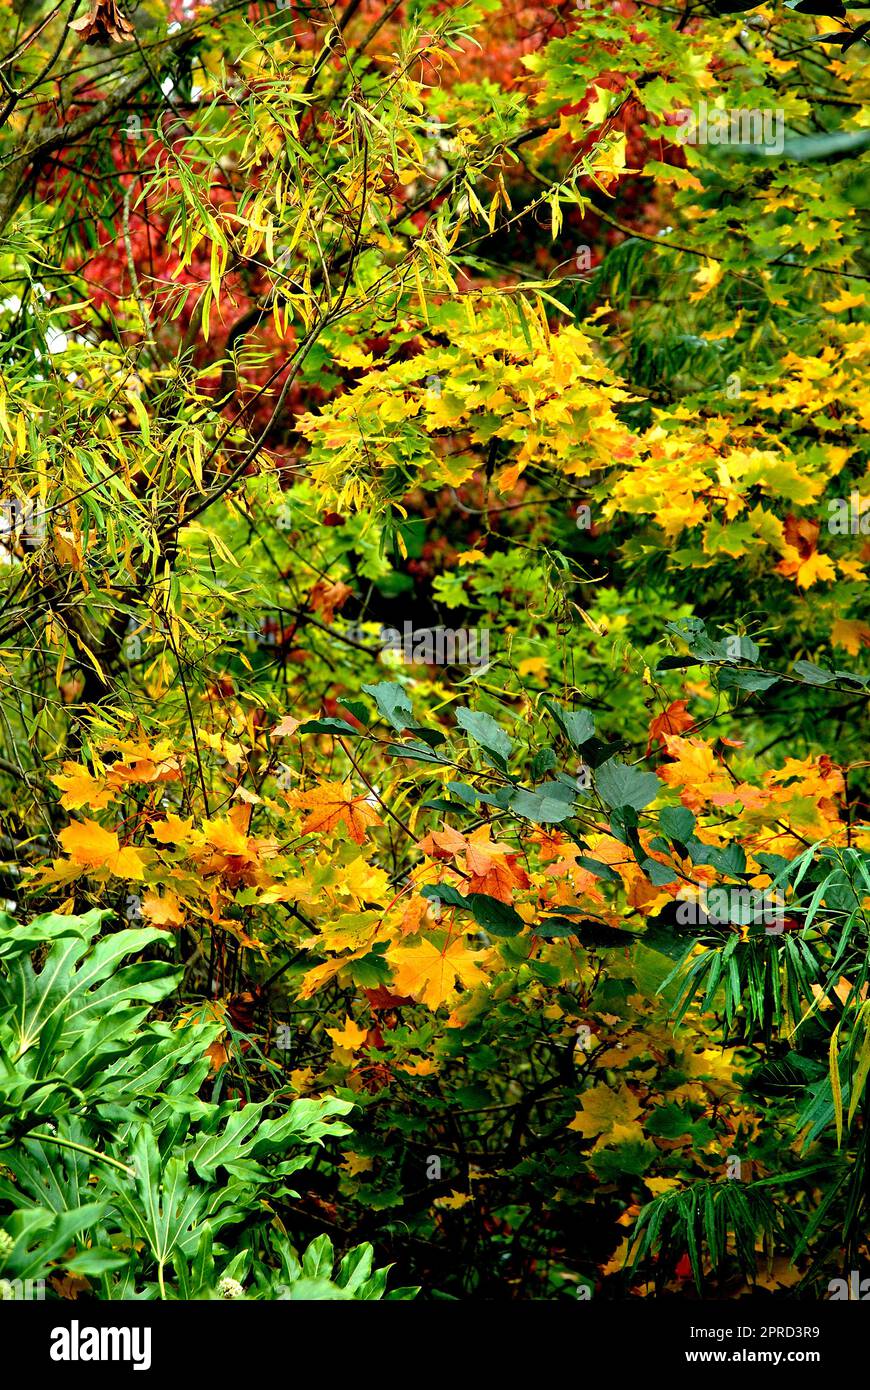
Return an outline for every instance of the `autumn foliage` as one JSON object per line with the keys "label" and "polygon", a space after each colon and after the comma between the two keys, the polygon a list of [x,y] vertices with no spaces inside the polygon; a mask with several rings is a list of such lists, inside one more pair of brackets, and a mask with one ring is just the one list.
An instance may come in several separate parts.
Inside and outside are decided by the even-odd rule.
{"label": "autumn foliage", "polygon": [[[866,1259],[870,854],[866,742],[870,488],[868,473],[868,66],[859,13],[830,4],[674,7],[607,0],[549,7],[488,0],[388,5],[63,5],[0,8],[5,104],[0,142],[0,580],[0,874],[0,1279],[45,1278],[53,1298],[588,1298],[817,1296]],[[686,115],[699,112],[741,116],[739,139],[686,139]]]}

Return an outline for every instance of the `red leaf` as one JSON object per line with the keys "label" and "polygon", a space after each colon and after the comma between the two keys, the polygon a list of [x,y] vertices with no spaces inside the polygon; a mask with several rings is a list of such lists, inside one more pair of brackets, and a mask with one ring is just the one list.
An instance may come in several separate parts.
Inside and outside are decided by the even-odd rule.
{"label": "red leaf", "polygon": [[688,714],[685,700],[678,700],[673,702],[660,714],[651,721],[649,728],[649,738],[646,753],[650,754],[653,742],[664,745],[666,735],[678,734],[694,727],[694,719]]}
{"label": "red leaf", "polygon": [[381,985],[376,988],[363,990],[372,1009],[378,1011],[393,1009],[413,1004],[415,1002],[411,997],[394,993],[385,986]]}

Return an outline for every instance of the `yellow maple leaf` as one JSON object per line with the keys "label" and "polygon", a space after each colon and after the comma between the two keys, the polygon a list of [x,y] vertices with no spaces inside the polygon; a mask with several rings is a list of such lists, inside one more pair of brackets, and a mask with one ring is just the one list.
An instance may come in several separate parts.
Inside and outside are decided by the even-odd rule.
{"label": "yellow maple leaf", "polygon": [[232,814],[226,818],[206,821],[203,826],[203,832],[208,843],[223,854],[238,858],[249,858],[251,843],[247,835],[236,822]]}
{"label": "yellow maple leaf", "polygon": [[837,618],[833,624],[831,635],[832,645],[843,648],[853,655],[858,655],[862,647],[870,646],[870,626],[863,621]]}
{"label": "yellow maple leaf", "polygon": [[193,833],[193,817],[185,820],[173,813],[169,813],[164,820],[153,824],[150,828],[150,833],[160,844],[182,844],[188,841]]}
{"label": "yellow maple leaf", "polygon": [[396,1063],[397,1069],[409,1074],[419,1076],[426,1076],[435,1073],[437,1069],[435,1063],[430,1059],[422,1059],[414,1062],[409,1061]]}
{"label": "yellow maple leaf", "polygon": [[603,123],[612,107],[616,104],[617,98],[611,90],[602,87],[594,86],[590,89],[594,95],[588,103],[584,118],[595,128]]}
{"label": "yellow maple leaf", "polygon": [[50,780],[64,792],[59,803],[66,809],[75,810],[87,805],[92,810],[103,809],[114,800],[115,792],[106,787],[102,779],[94,778],[84,766],[71,761],[64,761],[62,773],[53,775]]}
{"label": "yellow maple leaf", "polygon": [[544,679],[547,675],[549,670],[549,663],[547,659],[542,657],[535,657],[521,660],[518,665],[518,674],[522,677],[527,675],[538,676]]}
{"label": "yellow maple leaf", "polygon": [[674,760],[657,769],[660,778],[670,786],[680,789],[681,799],[684,805],[696,812],[715,795],[731,793],[732,785],[726,771],[714,754],[713,749],[699,738],[685,738],[677,734],[664,734],[664,740],[669,757]]}
{"label": "yellow maple leaf", "polygon": [[314,993],[354,960],[358,959],[367,954],[369,948],[366,944],[360,949],[314,967],[303,976],[299,989],[300,998],[306,999],[312,997]]}
{"label": "yellow maple leaf", "polygon": [[139,851],[130,847],[121,848],[117,834],[106,829],[93,820],[88,819],[72,824],[61,831],[58,838],[72,863],[88,869],[106,869],[117,877],[140,880],[144,877],[145,863]]}
{"label": "yellow maple leaf", "polygon": [[373,1161],[371,1157],[362,1155],[349,1150],[343,1156],[345,1161],[341,1166],[352,1176],[361,1173],[371,1171],[373,1167]]}
{"label": "yellow maple leaf", "polygon": [[832,583],[836,578],[836,571],[832,562],[827,555],[815,550],[799,565],[797,572],[797,584],[803,588],[808,588],[818,580],[826,580]]}
{"label": "yellow maple leaf", "polygon": [[834,299],[822,301],[822,307],[827,311],[833,313],[841,313],[865,304],[865,294],[853,294],[844,290]]}
{"label": "yellow maple leaf", "polygon": [[710,293],[721,280],[723,275],[723,268],[722,263],[708,259],[703,267],[697,272],[693,278],[700,288],[689,295],[690,301],[695,302],[700,300]]}
{"label": "yellow maple leaf", "polygon": [[386,958],[394,970],[394,988],[397,993],[410,995],[419,999],[434,1011],[447,1001],[452,999],[457,982],[467,989],[487,978],[477,963],[480,953],[468,951],[460,937],[440,949],[430,941],[424,941],[415,946],[397,946],[387,952]]}
{"label": "yellow maple leaf", "polygon": [[867,577],[862,564],[856,559],[838,558],[837,563],[840,573],[847,578],[857,582],[866,582]]}
{"label": "yellow maple leaf", "polygon": [[652,1192],[654,1196],[659,1196],[665,1193],[679,1188],[683,1185],[682,1180],[678,1178],[658,1177],[645,1177],[642,1180],[648,1189]]}
{"label": "yellow maple leaf", "polygon": [[603,1149],[630,1143],[643,1143],[645,1136],[641,1124],[636,1121],[628,1123],[616,1122],[609,1131],[601,1133],[593,1146],[593,1152],[597,1152]]}
{"label": "yellow maple leaf", "polygon": [[453,1188],[449,1197],[440,1197],[435,1199],[433,1205],[440,1209],[447,1209],[452,1210],[459,1209],[469,1203],[472,1199],[471,1195],[460,1192]]}
{"label": "yellow maple leaf", "polygon": [[610,1133],[614,1127],[633,1124],[641,1113],[641,1106],[632,1092],[623,1084],[617,1092],[602,1083],[586,1091],[581,1098],[581,1107],[567,1127],[571,1130],[577,1131],[587,1138]]}
{"label": "yellow maple leaf", "polygon": [[142,913],[154,926],[161,926],[178,927],[184,924],[185,918],[178,899],[174,893],[168,891],[162,895],[150,891],[144,897],[142,903]]}
{"label": "yellow maple leaf", "polygon": [[368,1033],[367,1029],[358,1025],[350,1016],[346,1014],[344,1028],[336,1028],[326,1029],[327,1034],[337,1047],[353,1052],[357,1051],[365,1041]]}

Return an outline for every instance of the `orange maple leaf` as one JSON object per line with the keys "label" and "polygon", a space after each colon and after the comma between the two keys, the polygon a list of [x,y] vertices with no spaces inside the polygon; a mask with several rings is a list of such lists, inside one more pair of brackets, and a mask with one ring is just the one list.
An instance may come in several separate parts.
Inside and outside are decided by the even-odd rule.
{"label": "orange maple leaf", "polygon": [[453,998],[457,982],[467,989],[487,978],[477,963],[480,954],[468,951],[461,938],[456,938],[440,950],[430,941],[425,940],[415,946],[398,946],[387,952],[387,960],[395,970],[394,985],[397,992],[417,997],[434,1011],[443,1003]]}
{"label": "orange maple leaf", "polygon": [[383,823],[370,803],[369,794],[354,796],[349,784],[327,783],[295,796],[295,804],[312,812],[302,826],[302,834],[323,833],[328,832],[343,822],[352,840],[359,846],[364,842],[367,826],[379,826]]}
{"label": "orange maple leaf", "polygon": [[460,832],[451,827],[446,827],[442,830],[429,832],[419,843],[419,849],[426,854],[434,858],[449,859],[464,851],[467,845],[467,840]]}
{"label": "orange maple leaf", "polygon": [[787,577],[794,577],[801,588],[808,588],[819,579],[833,581],[836,577],[836,571],[829,557],[818,551],[817,543],[821,522],[788,515],[783,526],[784,547],[782,560],[774,569]]}
{"label": "orange maple leaf", "polygon": [[336,609],[341,607],[352,594],[352,589],[341,581],[331,582],[321,579],[315,583],[309,595],[309,604],[314,610],[319,611],[325,624],[331,624]]}
{"label": "orange maple leaf", "polygon": [[466,865],[471,876],[467,892],[472,893],[481,892],[506,903],[511,903],[515,890],[529,887],[530,881],[524,869],[519,865],[510,845],[498,842],[490,842],[491,827],[487,824],[475,831],[468,838],[466,852]]}
{"label": "orange maple leaf", "polygon": [[674,760],[657,769],[658,776],[669,785],[679,789],[682,803],[696,813],[715,796],[732,793],[732,784],[725,769],[717,759],[712,748],[699,738],[686,738],[673,734],[665,734],[664,739],[669,757]]}
{"label": "orange maple leaf", "polygon": [[443,860],[453,858],[464,852],[467,871],[470,876],[467,888],[468,893],[481,892],[506,903],[511,903],[515,889],[529,887],[530,881],[509,844],[491,841],[491,825],[485,824],[466,837],[451,827],[432,832],[420,841],[420,848],[432,857]]}
{"label": "orange maple leaf", "polygon": [[290,715],[285,715],[275,726],[271,732],[270,737],[273,740],[292,736],[302,721],[298,720]]}
{"label": "orange maple leaf", "polygon": [[681,699],[673,702],[661,713],[653,718],[649,726],[649,732],[646,753],[649,757],[653,743],[657,742],[661,745],[665,745],[665,735],[672,734],[679,734],[694,727],[694,719],[687,711],[686,701]]}
{"label": "orange maple leaf", "polygon": [[109,768],[107,779],[110,786],[122,788],[126,783],[147,783],[180,780],[182,775],[181,763],[169,739],[162,739],[152,746],[143,738],[136,740],[112,740],[105,747],[117,749],[123,756]]}

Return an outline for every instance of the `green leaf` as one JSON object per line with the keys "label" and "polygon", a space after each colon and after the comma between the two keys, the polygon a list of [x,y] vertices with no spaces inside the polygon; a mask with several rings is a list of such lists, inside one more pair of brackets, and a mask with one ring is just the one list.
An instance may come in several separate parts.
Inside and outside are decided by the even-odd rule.
{"label": "green leaf", "polygon": [[426,885],[421,888],[420,895],[425,898],[436,903],[446,904],[451,907],[464,909],[468,907],[468,900],[452,885],[445,883],[431,885]]}
{"label": "green leaf", "polygon": [[751,670],[731,667],[726,666],[718,672],[718,684],[721,689],[741,689],[750,692],[765,691],[778,683],[778,677]]}
{"label": "green leaf", "polygon": [[466,900],[478,925],[491,935],[499,937],[510,937],[518,934],[525,926],[523,919],[513,907],[485,894],[471,893]]}
{"label": "green leaf", "polygon": [[498,766],[504,770],[513,748],[513,742],[496,721],[489,715],[483,712],[475,712],[463,706],[456,709],[457,722],[474,742],[484,749]]}
{"label": "green leaf", "polygon": [[805,682],[812,685],[826,685],[835,679],[835,673],[827,668],[820,667],[808,661],[796,661],[793,667],[793,673],[798,676]]}
{"label": "green leaf", "polygon": [[799,13],[820,16],[843,18],[847,12],[841,0],[784,0],[785,7]]}
{"label": "green leaf", "polygon": [[530,766],[530,776],[533,781],[537,781],[547,772],[552,771],[556,764],[555,754],[551,748],[543,748],[535,753]]}
{"label": "green leaf", "polygon": [[299,726],[296,732],[300,735],[311,733],[327,733],[345,737],[359,736],[361,731],[341,718],[325,717],[307,721]]}
{"label": "green leaf", "polygon": [[664,886],[678,881],[678,877],[671,868],[651,858],[646,858],[641,866],[649,879],[656,886]]}
{"label": "green leaf", "polygon": [[656,775],[627,764],[613,757],[600,767],[595,774],[595,788],[608,808],[632,807],[639,812],[651,803],[661,789],[661,783]]}
{"label": "green leaf", "polygon": [[204,1216],[209,1196],[207,1187],[192,1188],[187,1176],[187,1164],[179,1156],[171,1157],[163,1166],[153,1130],[143,1123],[135,1134],[130,1153],[136,1175],[134,1180],[123,1178],[111,1171],[105,1182],[113,1189],[115,1202],[127,1227],[137,1237],[146,1241],[161,1273],[176,1251],[186,1255],[192,1254],[198,1245],[201,1233],[197,1225]]}
{"label": "green leaf", "polygon": [[686,844],[693,864],[710,865],[723,874],[735,877],[744,873],[746,869],[746,856],[742,845],[734,842],[722,847],[710,846],[693,839]]}
{"label": "green leaf", "polygon": [[394,729],[400,732],[407,728],[416,726],[409,697],[403,687],[394,681],[362,686],[363,691],[374,698],[379,713]]}
{"label": "green leaf", "polygon": [[32,919],[29,924],[22,924],[5,912],[0,915],[0,958],[8,958],[14,955],[30,953],[35,947],[62,937],[75,936],[86,942],[90,941],[103,923],[114,914],[106,910],[94,909],[83,915],[46,914]]}
{"label": "green leaf", "polygon": [[563,733],[576,748],[580,749],[584,743],[593,737],[595,732],[593,716],[586,710],[567,710],[553,702],[545,699],[544,703]]}
{"label": "green leaf", "polygon": [[[790,138],[784,142],[782,157],[795,162],[813,162],[819,160],[832,161],[859,156],[870,146],[870,130],[864,130],[830,132]],[[818,35],[819,42],[842,42],[841,35]]]}
{"label": "green leaf", "polygon": [[588,872],[605,881],[621,885],[622,880],[618,872],[609,865],[592,857],[583,854],[576,856],[576,863]]}
{"label": "green leaf", "polygon": [[472,807],[476,804],[477,798],[477,793],[474,788],[466,784],[449,781],[446,788],[451,792],[468,806]]}
{"label": "green leaf", "polygon": [[450,760],[441,757],[424,743],[414,740],[409,740],[401,744],[392,743],[387,745],[385,751],[389,756],[408,759],[412,761],[442,765],[449,765]]}
{"label": "green leaf", "polygon": [[534,790],[521,789],[512,795],[509,803],[512,810],[519,816],[538,824],[559,823],[572,815],[574,810],[574,788],[562,782],[551,781],[542,784]]}
{"label": "green leaf", "polygon": [[323,1233],[316,1238],[310,1243],[303,1256],[302,1263],[302,1276],[309,1279],[329,1279],[332,1273],[334,1260],[334,1252],[332,1244],[327,1234]]}
{"label": "green leaf", "polygon": [[665,807],[659,813],[659,820],[663,833],[671,840],[686,844],[691,837],[696,823],[693,813],[687,807],[679,806],[677,807]]}
{"label": "green leaf", "polygon": [[451,885],[443,883],[434,885],[425,885],[420,891],[422,897],[439,904],[471,912],[477,924],[491,935],[505,937],[517,935],[525,926],[523,919],[513,907],[485,894],[473,892],[464,897]]}

